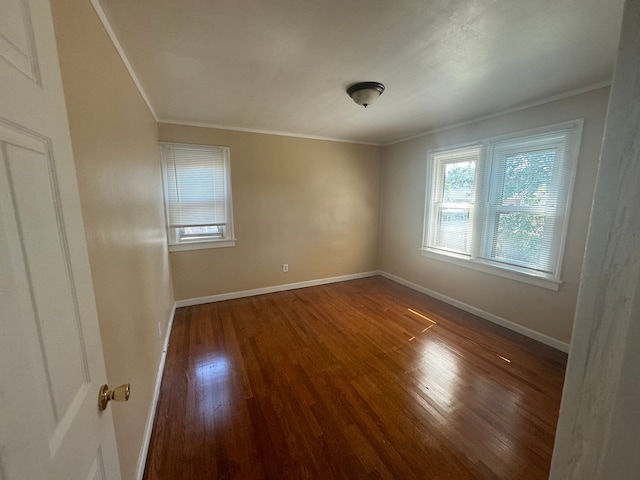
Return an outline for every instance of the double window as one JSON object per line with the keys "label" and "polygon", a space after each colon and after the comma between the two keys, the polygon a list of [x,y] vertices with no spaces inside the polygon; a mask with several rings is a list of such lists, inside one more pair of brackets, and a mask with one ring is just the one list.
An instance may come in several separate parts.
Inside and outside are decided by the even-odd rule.
{"label": "double window", "polygon": [[582,126],[581,120],[532,131],[481,141],[473,145],[434,151],[429,153],[424,241],[422,249],[425,255],[452,261],[483,270],[555,289],[560,281],[560,268]]}
{"label": "double window", "polygon": [[171,251],[178,250],[232,246],[235,242],[233,231],[229,161],[229,149],[224,147],[162,143],[161,147],[169,247]]}

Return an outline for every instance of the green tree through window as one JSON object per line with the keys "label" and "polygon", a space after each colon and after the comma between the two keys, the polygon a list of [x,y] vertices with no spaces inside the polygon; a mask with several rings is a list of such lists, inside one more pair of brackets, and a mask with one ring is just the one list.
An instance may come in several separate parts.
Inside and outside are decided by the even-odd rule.
{"label": "green tree through window", "polygon": [[[548,195],[551,185],[555,156],[555,150],[540,151],[507,156],[505,162],[503,188],[501,196],[501,205],[518,207],[523,206],[546,206]],[[496,258],[512,260],[521,263],[532,265],[540,264],[545,234],[545,215],[521,212],[512,213],[497,213],[496,223],[497,227],[495,247],[493,253]]]}

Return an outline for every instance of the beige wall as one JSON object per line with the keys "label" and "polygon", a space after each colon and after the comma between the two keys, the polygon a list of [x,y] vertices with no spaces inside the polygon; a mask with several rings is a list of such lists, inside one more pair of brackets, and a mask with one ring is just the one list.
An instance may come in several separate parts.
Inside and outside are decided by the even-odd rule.
{"label": "beige wall", "polygon": [[[378,268],[429,289],[563,342],[569,342],[570,338],[582,262],[608,98],[608,87],[528,109],[440,132],[386,147],[383,156],[381,199],[381,230]],[[562,272],[563,283],[557,292],[427,258],[421,256],[419,250],[422,241],[427,153],[429,149],[448,146],[561,122],[578,118],[585,119]]]}
{"label": "beige wall", "polygon": [[85,0],[57,0],[52,2],[54,19],[87,240],[108,378],[110,386],[130,381],[132,390],[130,403],[112,405],[123,479],[134,479],[151,404],[163,343],[156,328],[159,321],[164,335],[173,303],[167,252],[165,242],[161,180],[157,150],[157,124],[140,96],[89,2]]}
{"label": "beige wall", "polygon": [[[170,253],[176,299],[185,299],[377,270],[377,243],[380,158],[380,147],[186,126],[159,124],[160,141],[230,146],[234,225],[237,242],[236,247],[176,252]],[[282,263],[289,263],[289,273],[282,273]]]}

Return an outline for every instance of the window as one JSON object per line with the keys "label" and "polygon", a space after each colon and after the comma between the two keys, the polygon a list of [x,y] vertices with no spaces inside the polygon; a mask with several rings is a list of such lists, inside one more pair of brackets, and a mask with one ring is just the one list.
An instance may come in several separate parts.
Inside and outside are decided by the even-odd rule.
{"label": "window", "polygon": [[229,149],[225,147],[173,144],[161,144],[169,247],[170,251],[192,249],[233,246],[235,242],[233,231],[229,161]]}
{"label": "window", "polygon": [[476,166],[479,159],[480,147],[469,147],[433,153],[431,158],[434,168],[434,188],[430,233],[431,240],[428,244],[445,251],[467,255],[471,253],[471,245],[472,241],[475,197],[475,184]]}
{"label": "window", "polygon": [[554,289],[558,288],[563,247],[568,221],[569,208],[582,125],[581,120],[537,130],[485,140],[473,145],[429,152],[424,242],[422,250],[425,255]]}

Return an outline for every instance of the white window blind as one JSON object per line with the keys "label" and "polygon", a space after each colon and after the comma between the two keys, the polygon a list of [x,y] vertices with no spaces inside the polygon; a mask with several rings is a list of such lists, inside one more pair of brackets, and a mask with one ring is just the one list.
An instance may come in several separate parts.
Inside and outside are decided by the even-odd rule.
{"label": "white window blind", "polygon": [[174,144],[161,144],[162,150],[166,205],[170,244],[193,243],[232,238],[231,225],[231,216],[228,148],[223,147]]}
{"label": "white window blind", "polygon": [[431,152],[429,156],[429,176],[423,251],[451,256],[474,263],[559,282],[563,246],[567,227],[571,193],[582,126],[581,120],[534,131],[481,141],[477,145]]}

